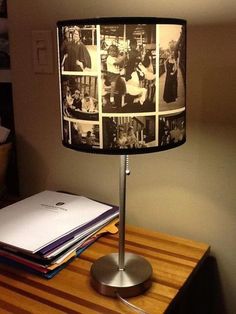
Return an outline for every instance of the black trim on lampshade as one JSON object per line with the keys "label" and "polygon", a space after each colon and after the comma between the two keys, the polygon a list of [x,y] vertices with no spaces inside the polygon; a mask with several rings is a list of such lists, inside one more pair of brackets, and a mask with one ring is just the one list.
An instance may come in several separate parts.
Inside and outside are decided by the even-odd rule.
{"label": "black trim on lampshade", "polygon": [[88,19],[77,19],[57,22],[58,38],[58,55],[61,108],[62,142],[65,147],[84,152],[116,155],[149,153],[171,149],[182,145],[186,140],[186,21],[182,19],[170,18],[142,17],[104,17]]}
{"label": "black trim on lampshade", "polygon": [[73,150],[81,152],[97,154],[102,154],[121,155],[125,155],[144,154],[158,152],[164,151],[169,149],[176,148],[182,145],[186,142],[186,137],[181,143],[171,144],[168,145],[168,147],[164,146],[160,146],[158,150],[154,147],[145,148],[133,149],[102,149],[102,153],[100,149],[93,149],[84,147],[83,150],[74,145],[70,145],[63,141],[62,144],[67,148],[73,149]]}
{"label": "black trim on lampshade", "polygon": [[186,20],[178,18],[153,17],[100,17],[96,18],[80,19],[75,19],[58,21],[57,24],[58,27],[72,25],[80,24],[81,25],[90,24],[88,25],[95,24],[108,24],[112,23],[121,24],[175,24],[180,25],[178,24],[186,25]]}

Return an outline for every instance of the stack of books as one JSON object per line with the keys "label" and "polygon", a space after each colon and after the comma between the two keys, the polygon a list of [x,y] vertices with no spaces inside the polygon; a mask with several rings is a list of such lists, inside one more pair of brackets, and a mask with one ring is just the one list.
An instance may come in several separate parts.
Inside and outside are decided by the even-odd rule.
{"label": "stack of books", "polygon": [[105,232],[117,232],[116,224],[118,220],[119,211],[118,207],[106,205],[82,196],[78,196],[65,193],[49,191],[44,191],[6,207],[0,210],[0,262],[5,262],[14,266],[21,266],[27,270],[38,274],[48,279],[54,276],[69,263],[78,256],[102,234]]}

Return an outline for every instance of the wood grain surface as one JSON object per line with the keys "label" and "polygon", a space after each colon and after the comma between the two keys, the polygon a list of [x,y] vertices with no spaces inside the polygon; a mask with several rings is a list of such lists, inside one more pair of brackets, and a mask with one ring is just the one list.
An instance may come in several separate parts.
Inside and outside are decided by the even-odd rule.
{"label": "wood grain surface", "polygon": [[[98,258],[109,253],[118,252],[118,235],[107,235],[102,237],[82,254],[81,256],[71,263],[63,270],[51,280],[47,280],[35,275],[26,272],[20,269],[11,267],[0,263],[0,313],[15,313],[19,314],[32,313],[46,314],[61,313],[74,313],[93,314],[97,313],[108,314],[113,314],[132,313],[132,311],[118,300],[100,295],[91,288],[90,283],[90,268],[93,262]],[[158,314],[165,313],[169,305],[175,298],[182,287],[187,285],[191,277],[209,253],[209,246],[205,244],[164,234],[158,232],[154,232],[132,226],[128,226],[126,232],[126,251],[138,254],[143,256],[152,264],[153,270],[153,283],[151,288],[143,295],[135,297],[129,299],[129,301],[138,306],[150,314]]]}

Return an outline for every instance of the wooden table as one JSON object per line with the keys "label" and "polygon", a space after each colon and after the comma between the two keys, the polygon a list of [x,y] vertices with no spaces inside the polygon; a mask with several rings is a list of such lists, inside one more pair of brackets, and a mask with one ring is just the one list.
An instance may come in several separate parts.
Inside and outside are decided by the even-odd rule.
{"label": "wooden table", "polygon": [[[55,313],[73,313],[96,314],[94,313],[111,314],[132,313],[130,309],[124,305],[118,300],[100,295],[92,289],[89,282],[90,278],[89,273],[91,265],[96,259],[106,254],[117,251],[118,244],[117,235],[108,235],[101,238],[83,253],[80,257],[70,264],[56,276],[50,280],[43,279],[37,276],[15,268],[6,265],[0,264],[0,313],[15,313],[19,314],[32,313],[48,314]],[[152,265],[154,270],[152,287],[143,295],[128,299],[134,304],[140,307],[150,314],[154,314],[167,313],[174,302],[185,295],[181,292],[185,290],[193,279],[199,268],[209,254],[209,246],[205,244],[164,234],[157,232],[153,232],[128,225],[126,236],[126,250],[144,256]]]}

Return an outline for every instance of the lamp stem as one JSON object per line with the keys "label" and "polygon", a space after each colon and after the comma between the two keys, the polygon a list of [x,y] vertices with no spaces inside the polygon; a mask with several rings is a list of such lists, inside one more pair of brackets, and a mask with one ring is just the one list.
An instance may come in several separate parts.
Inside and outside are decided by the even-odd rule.
{"label": "lamp stem", "polygon": [[125,217],[126,205],[125,207],[126,199],[126,176],[130,174],[128,167],[128,155],[120,155],[120,162],[120,204],[119,213],[120,217],[119,226],[119,253],[112,253],[101,257],[92,264],[91,271],[91,282],[93,287],[100,293],[107,296],[117,297],[117,293],[122,297],[132,297],[143,293],[151,286],[152,268],[149,262],[142,257],[138,255],[128,252],[125,253]]}
{"label": "lamp stem", "polygon": [[129,173],[125,170],[127,170],[128,160],[128,155],[121,155],[120,158],[120,188],[119,192],[120,196],[119,220],[119,270],[124,270],[125,258],[125,219],[126,199],[126,175]]}

